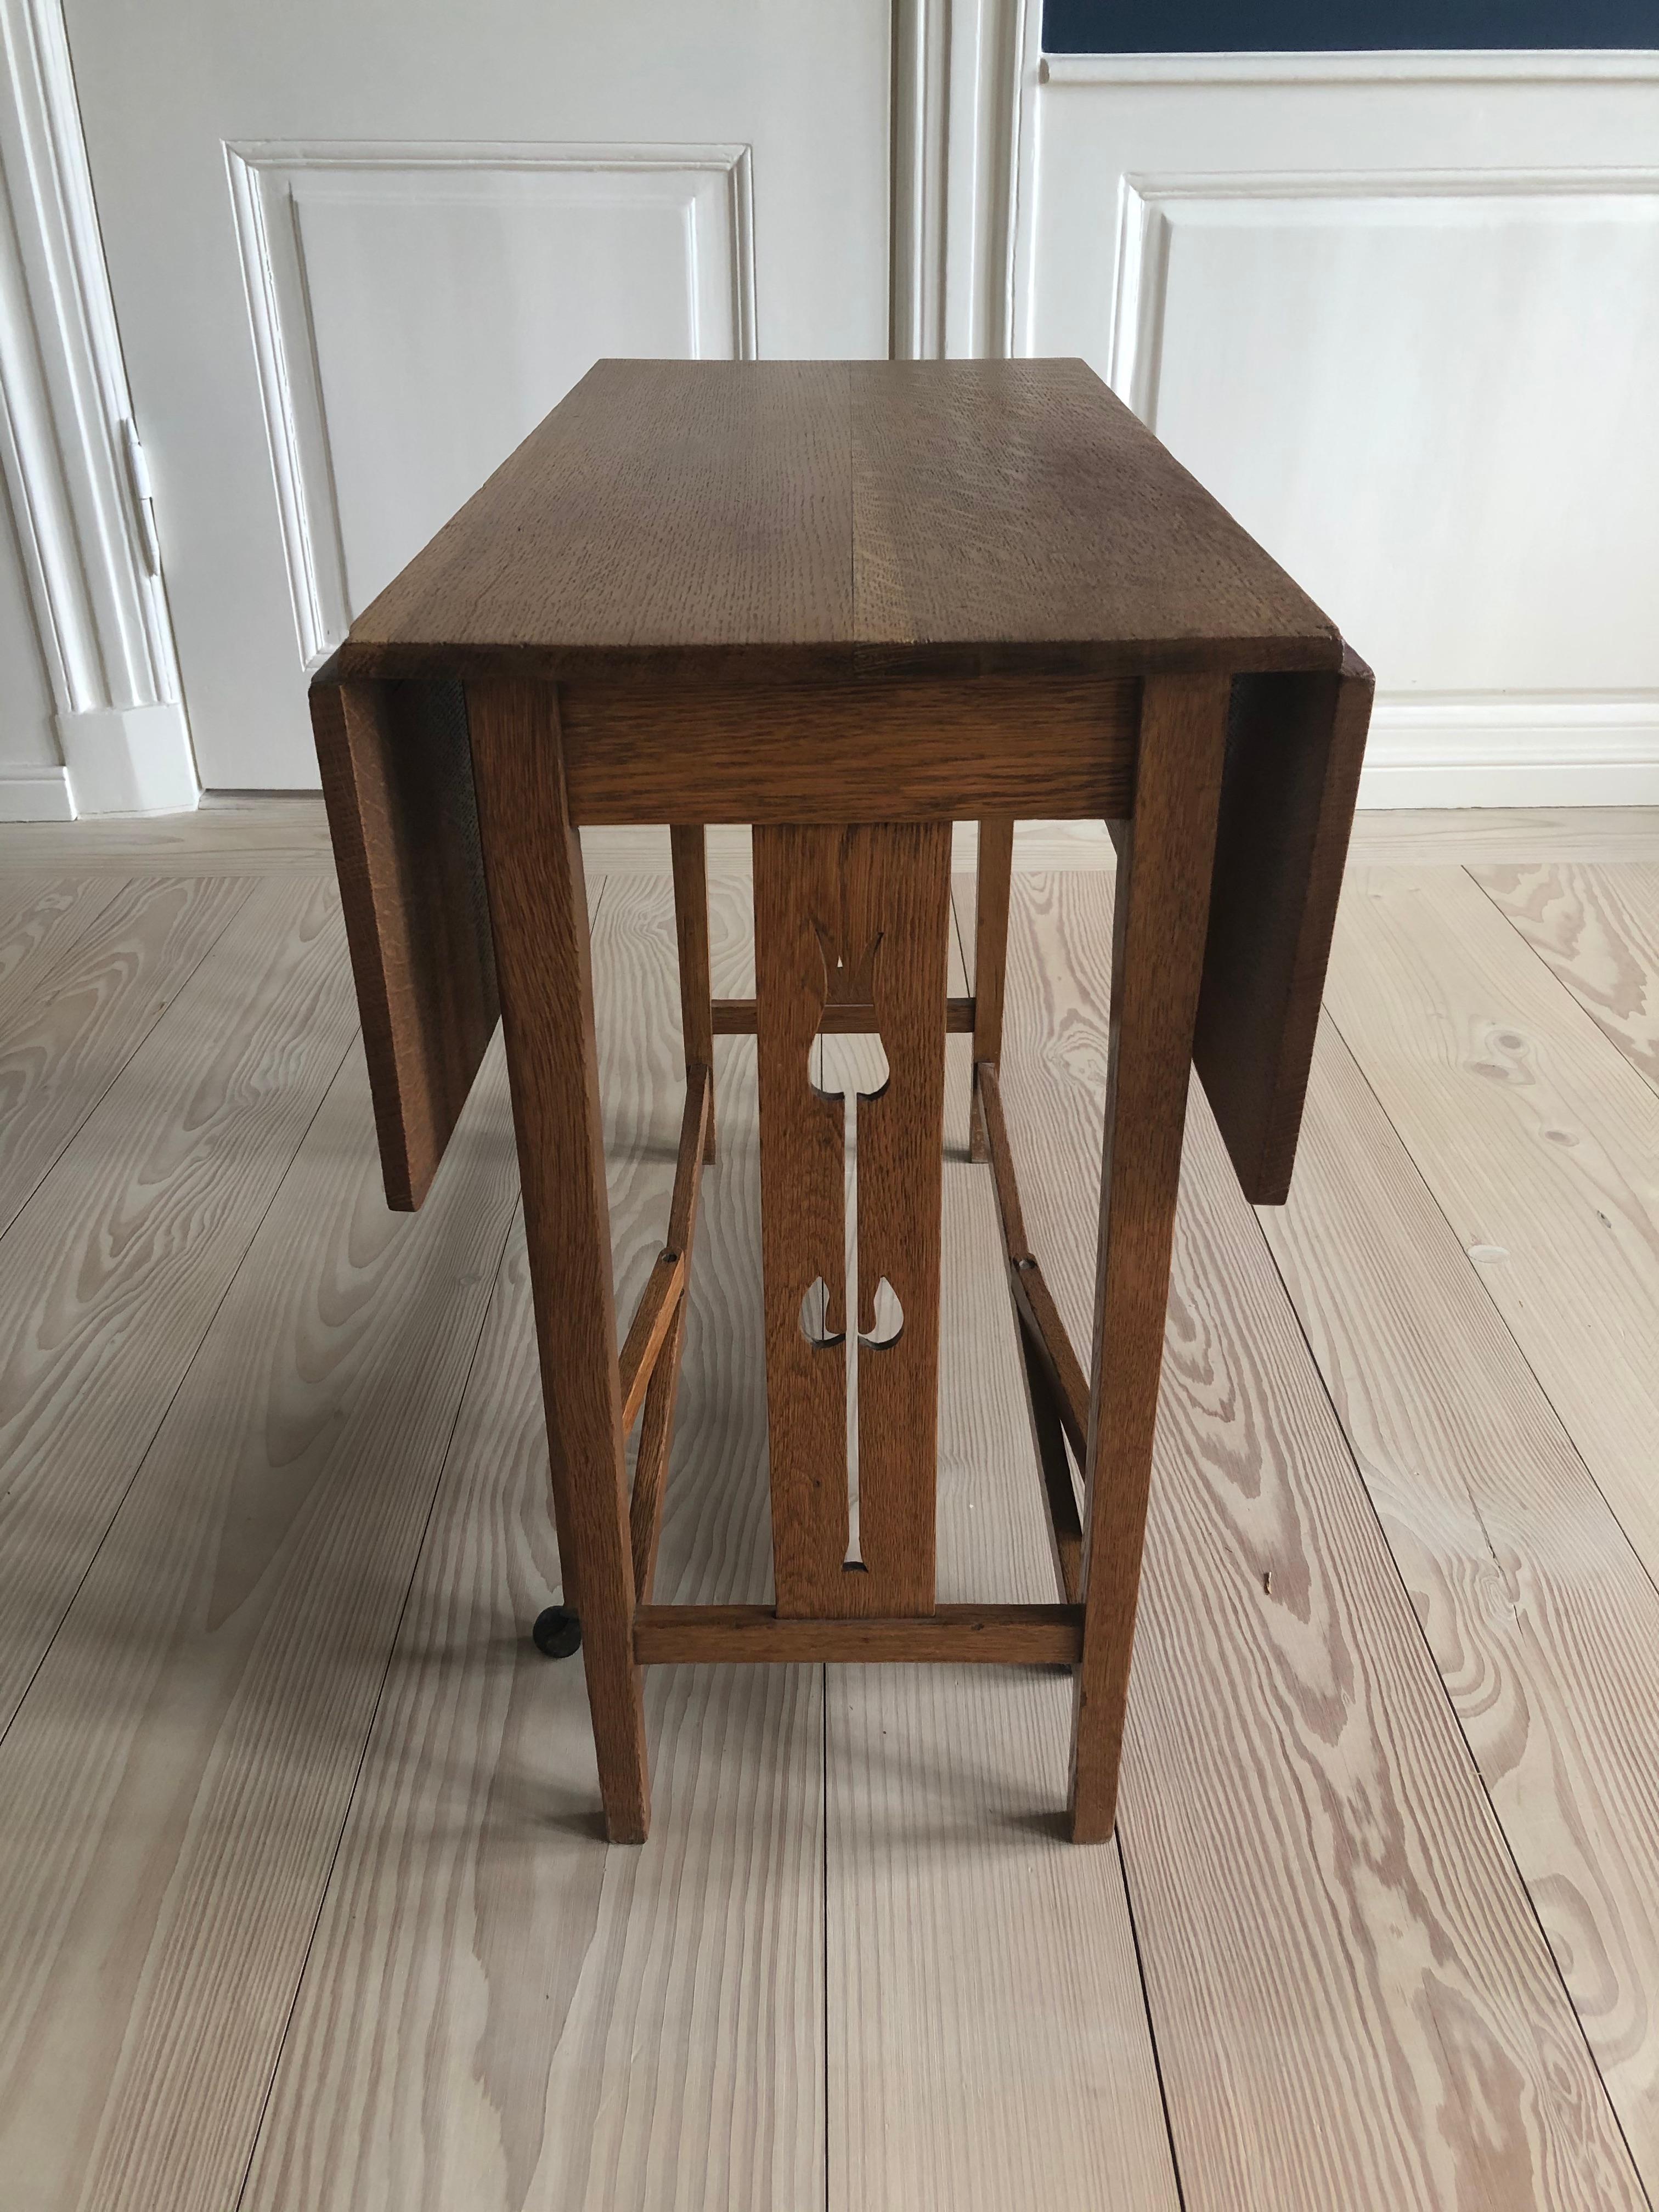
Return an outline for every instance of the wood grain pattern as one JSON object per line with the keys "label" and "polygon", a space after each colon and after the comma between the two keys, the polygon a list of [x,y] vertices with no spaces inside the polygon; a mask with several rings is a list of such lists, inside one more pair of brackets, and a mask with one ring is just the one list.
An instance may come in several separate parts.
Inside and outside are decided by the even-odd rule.
{"label": "wood grain pattern", "polygon": [[568,811],[555,696],[547,685],[491,680],[468,685],[467,711],[489,874],[489,890],[548,1420],[551,1490],[567,1589],[582,1622],[582,1649],[608,1838],[614,1843],[642,1843],[649,1827],[649,1798],[641,1678],[632,1654],[633,1566],[617,1351],[617,1340],[595,1038],[588,912],[580,838]]}
{"label": "wood grain pattern", "polygon": [[0,1018],[35,993],[51,966],[122,888],[120,876],[21,876],[0,878]]}
{"label": "wood grain pattern", "polygon": [[[1012,816],[990,816],[979,820],[975,910],[975,966],[974,1084],[977,1091],[981,1065],[997,1063],[1000,1052],[1004,1008],[1007,921],[1015,826]],[[969,1117],[969,1152],[975,1161],[991,1158],[987,1133],[977,1113]],[[1116,810],[1103,806],[1102,815],[1112,815]]]}
{"label": "wood grain pattern", "polygon": [[644,688],[561,685],[561,720],[568,733],[572,817],[580,823],[782,822],[957,818],[1015,806],[1030,816],[1093,817],[1126,812],[1133,792],[1136,684],[1039,674],[890,683],[848,681],[708,690],[672,673]]}
{"label": "wood grain pattern", "polygon": [[[1175,2212],[1177,2194],[1115,1843],[1093,1852],[1073,1850],[1060,1833],[1070,1691],[1064,1675],[981,1667],[831,1668],[827,1678],[830,2206],[836,2212],[908,2212],[944,2203],[957,2212],[997,2212],[1042,2204]],[[969,1045],[950,1046],[943,1225],[939,1578],[946,1601],[1042,1600],[1054,1583],[1042,1502],[1021,1462],[1031,1448],[989,1176],[966,1159]]]}
{"label": "wood grain pattern", "polygon": [[1571,806],[1560,808],[1522,808],[1360,810],[1356,817],[1352,841],[1357,854],[1370,864],[1407,866],[1432,865],[1530,866],[1543,860],[1659,863],[1659,807]]}
{"label": "wood grain pattern", "polygon": [[989,1144],[990,1162],[1015,1308],[1039,1355],[1069,1440],[1081,1459],[1085,1449],[1089,1414],[1089,1382],[1066,1332],[1027,1237],[997,1069],[988,1061],[978,1070],[980,1109]]}
{"label": "wood grain pattern", "polygon": [[[828,1005],[822,1010],[820,1035],[873,1035],[877,1027],[874,1006]],[[756,1035],[757,1024],[756,1003],[752,999],[720,999],[713,1000],[713,1027],[715,1035]],[[975,1024],[975,1003],[971,996],[954,995],[946,998],[945,1020],[947,1034],[971,1034]]]}
{"label": "wood grain pattern", "polygon": [[1087,1448],[1090,1387],[1026,1235],[997,1071],[988,1061],[979,1069],[978,1106],[987,1135],[1012,1297],[1020,1324],[1036,1358],[1067,1440],[1082,1464]]}
{"label": "wood grain pattern", "polygon": [[[822,1692],[816,1668],[672,1668],[647,1676],[647,1714],[658,1758],[655,1840],[642,1851],[605,1851],[595,1838],[593,1752],[580,1668],[538,1657],[526,1626],[562,1587],[547,1504],[544,1431],[527,1271],[516,1237],[496,1291],[262,2130],[244,2212],[516,2212],[527,2203],[562,2212],[604,2203],[657,2212],[769,2212],[822,2203],[824,2195]],[[725,1106],[720,1164],[703,1182],[688,1354],[659,1564],[663,1589],[677,1601],[764,1596],[769,1577],[753,1044],[721,1045]],[[592,945],[618,1297],[636,1290],[659,1248],[684,1079],[667,877],[607,888]],[[747,899],[721,883],[713,898],[714,972],[732,988],[750,938]]]}
{"label": "wood grain pattern", "polygon": [[209,793],[192,811],[161,815],[90,817],[66,823],[0,823],[0,870],[122,877],[144,873],[238,875],[291,872],[331,875],[335,868],[320,793],[238,794]]}
{"label": "wood grain pattern", "polygon": [[1079,1605],[1083,1585],[1083,1524],[1060,1403],[1031,1332],[1021,1327],[1020,1350],[1025,1380],[1032,1442],[1042,1487],[1057,1590],[1062,1603]]}
{"label": "wood grain pattern", "polygon": [[[332,874],[334,863],[319,793],[239,794],[208,793],[194,813],[155,817],[90,817],[71,823],[0,824],[0,869],[9,874],[274,873]],[[1659,862],[1659,807],[1571,807],[1568,808],[1360,809],[1351,842],[1370,861],[1400,864],[1530,865],[1543,860]],[[1102,865],[1099,827],[1078,824],[1067,834],[1023,828],[1020,842],[1041,855],[1025,864],[1035,868]],[[634,832],[624,831],[592,848],[589,868],[651,869],[661,865],[653,854],[645,859]]]}
{"label": "wood grain pattern", "polygon": [[[1310,2212],[1455,2204],[1639,2206],[1638,2179],[1293,1315],[1205,1105],[1195,1094],[1189,1125],[1118,1829],[1188,2212]],[[1017,881],[1002,1089],[1024,1165],[1026,1212],[1073,1327],[1088,1312],[1096,1255],[1074,1193],[1092,1168],[1109,1049],[1109,882],[1085,872]]]}
{"label": "wood grain pattern", "polygon": [[1134,815],[1124,833],[1115,901],[1096,1294],[1092,1328],[1083,1540],[1084,1650],[1076,1672],[1070,1817],[1074,1841],[1103,1841],[1113,1826],[1153,1444],[1187,1097],[1204,957],[1204,939],[1231,687],[1224,678],[1153,678],[1146,684]]}
{"label": "wood grain pattern", "polygon": [[0,1245],[0,1731],[10,1719],[71,1600],[353,1036],[354,1017],[336,891],[317,878],[259,885],[125,1067]]}
{"label": "wood grain pattern", "polygon": [[1022,1319],[1027,1340],[1037,1352],[1046,1376],[1051,1377],[1051,1387],[1065,1436],[1082,1467],[1085,1458],[1090,1395],[1088,1380],[1073,1346],[1040,1265],[1033,1259],[1029,1266],[1016,1267],[1013,1277],[1014,1302]]}
{"label": "wood grain pattern", "polygon": [[606,674],[638,659],[705,671],[722,645],[737,646],[745,676],[773,646],[786,667],[813,641],[843,650],[852,621],[850,406],[847,368],[838,363],[700,364],[609,361],[597,364],[403,573],[354,623],[343,665],[352,673],[407,665],[406,647],[440,644],[449,666],[455,649],[508,643],[531,648],[544,672],[571,676],[595,665]]}
{"label": "wood grain pattern", "polygon": [[653,663],[654,673],[813,680],[832,673],[986,674],[1062,660],[1075,668],[1335,666],[1340,648],[1330,623],[1081,362],[605,362],[597,365],[353,625],[341,659],[344,674],[418,674],[459,654],[572,679]]}
{"label": "wood grain pattern", "polygon": [[687,1304],[683,1297],[676,1304],[660,1358],[653,1367],[644,1398],[643,1418],[635,1463],[629,1501],[629,1534],[636,1607],[648,1603],[653,1595],[674,1429],[677,1399],[687,1329]]}
{"label": "wood grain pattern", "polygon": [[13,1222],[47,1171],[105,1095],[127,1058],[198,966],[248,896],[251,884],[210,878],[149,878],[125,884],[37,979],[27,997],[0,1011],[0,1230]]}
{"label": "wood grain pattern", "polygon": [[[805,825],[757,828],[754,839],[760,1095],[774,1528],[779,1613],[883,1617],[928,1612],[933,1602],[939,1219],[949,912],[950,828],[938,822],[829,829]],[[844,1103],[815,1089],[808,1061],[827,1005],[872,1006],[889,1072],[870,1092],[855,1091],[857,1312],[844,1319]],[[859,1528],[856,1565],[848,1562],[846,1334],[859,1335]],[[817,1279],[829,1290],[822,1343],[805,1334],[802,1304]],[[878,1336],[877,1291],[884,1279],[896,1295],[902,1317],[896,1335]]]}
{"label": "wood grain pattern", "polygon": [[648,1276],[618,1357],[622,1425],[624,1435],[631,1430],[641,1412],[652,1376],[671,1328],[678,1315],[686,1279],[686,1257],[683,1252],[663,1252]]}
{"label": "wood grain pattern", "polygon": [[712,1162],[716,1157],[717,1144],[713,1093],[714,1039],[705,825],[675,823],[670,827],[671,861],[673,881],[683,1042],[688,1071],[699,1065],[704,1071],[708,1089],[704,1159]]}
{"label": "wood grain pattern", "polygon": [[1335,665],[1340,651],[1334,626],[1081,360],[866,363],[852,365],[854,607],[860,637],[923,650],[963,640],[994,649],[1038,644],[1089,665],[1178,669]]}
{"label": "wood grain pattern", "polygon": [[[814,1049],[835,978],[812,921],[823,916],[837,957],[843,941],[840,842],[834,833],[811,826],[760,828],[753,837],[753,883],[757,1018],[757,1107],[761,1133],[762,1224],[774,1564],[777,1610],[786,1616],[835,1614],[846,1609],[844,1564],[848,1547],[845,1139],[845,1103],[817,1089]],[[817,1281],[824,1285],[820,1334],[809,1340],[803,1322],[803,1303]],[[847,994],[866,1004],[868,986]]]}
{"label": "wood grain pattern", "polygon": [[682,1662],[858,1664],[924,1663],[1051,1666],[1076,1664],[1082,1648],[1082,1613],[1079,1606],[981,1604],[936,1607],[925,1616],[865,1617],[832,1620],[783,1617],[764,1606],[643,1606],[635,1613],[635,1653],[642,1664]]}
{"label": "wood grain pattern", "polygon": [[388,1216],[365,1136],[370,1103],[362,1059],[353,1051],[310,1128],[0,1751],[0,2140],[32,2207],[220,2212],[235,2198],[298,1981],[512,1212],[514,1179],[503,1068],[496,1057],[457,1137],[451,1167],[418,1224]]}
{"label": "wood grain pattern", "polygon": [[1281,1204],[1288,1190],[1370,718],[1375,682],[1370,670],[1348,648],[1338,674],[1242,677],[1235,686],[1210,899],[1210,923],[1194,1044],[1194,1063],[1246,1194],[1256,1204]]}
{"label": "wood grain pattern", "polygon": [[[903,1666],[830,1675],[830,1740],[821,1754],[816,1669],[667,1668],[647,1675],[659,1840],[643,1854],[598,1850],[580,1669],[549,1666],[524,1625],[558,1590],[521,1248],[502,1272],[303,1981],[246,2200],[254,2209],[630,2205],[1173,2207],[1176,2199],[1138,1962],[1157,2012],[1188,2208],[1635,2203],[1390,1563],[1200,1103],[1194,1108],[1120,1832],[1135,1879],[1132,1933],[1115,1848],[1063,1848],[1047,1822],[1064,1771],[1065,1684],[1042,1672]],[[473,1299],[481,1310],[476,1214],[507,1164],[498,1068],[488,1146],[462,1133],[445,1178],[480,1172],[451,1214],[397,1229],[364,1158],[368,1097],[360,1068],[295,1172],[314,1178],[280,1239],[264,1231],[32,1694],[52,1686],[50,1756],[0,1754],[8,2000],[28,2008],[19,1945],[52,1948],[31,2073],[5,2112],[8,2185],[22,2203],[121,2209],[233,2203],[403,1586],[375,1530],[403,1455],[443,1449],[433,1362],[465,1370],[452,1326],[407,1309]],[[1277,1247],[1428,1641],[1638,2161],[1650,2172],[1651,1593],[1488,1297],[1346,1063],[1322,1058]],[[190,1210],[230,1189],[243,1242],[319,1086],[321,1040],[349,1031],[332,896],[315,887],[331,943],[279,947],[289,908],[249,904],[130,1059],[5,1241],[0,1296],[44,1347],[88,1281],[75,1336],[113,1363],[61,1372],[3,1437],[7,1480],[35,1453],[43,1501],[79,1456],[131,1467],[222,1289],[229,1263]],[[768,1593],[752,1045],[721,1038],[726,1158],[706,1184],[674,1471],[662,1531],[660,1595],[761,1603]],[[1040,1601],[1048,1593],[988,1176],[963,1164],[969,1048],[951,1045],[945,1197],[939,1582],[946,1602]],[[1093,1180],[1104,1054],[1109,884],[1019,887],[1005,1066],[1024,1197],[1063,1315],[1086,1318],[1092,1261],[1075,1193]],[[613,1238],[624,1311],[659,1251],[680,1106],[678,1006],[666,874],[603,915],[594,949]],[[1443,965],[1494,1022],[1516,1011],[1512,960],[1535,969],[1549,1097],[1533,1100],[1579,1147],[1510,1148],[1501,1178],[1522,1215],[1559,1155],[1644,1143],[1629,1069],[1486,900],[1504,962],[1472,982],[1462,899],[1452,926],[1407,933],[1401,1024],[1422,1052],[1455,1033],[1459,1002],[1424,985]],[[153,1478],[170,1487],[118,1602],[107,1577]],[[714,885],[721,987],[740,988],[739,894]],[[1526,1278],[1538,1327],[1588,1285],[1568,1213],[1565,1288]],[[53,1195],[94,1170],[120,1201],[87,1219]],[[180,1563],[196,1587],[216,1552],[211,1600],[165,1630]],[[1644,1297],[1615,1272],[1606,1313],[1644,1342]],[[4,1870],[21,1820],[37,1887],[21,1901]],[[201,1480],[225,1503],[178,1495],[185,1420]],[[436,1238],[416,1276],[382,1240]],[[173,1334],[177,1301],[200,1295],[202,1322]]]}
{"label": "wood grain pattern", "polygon": [[346,684],[337,682],[332,662],[313,679],[310,695],[313,725],[340,880],[389,1206],[414,1211],[426,1196],[500,1015],[464,698],[459,683]]}
{"label": "wood grain pattern", "polygon": [[[689,1070],[687,1097],[679,1139],[665,1255],[678,1266],[679,1288],[660,1351],[655,1355],[643,1396],[644,1419],[635,1461],[629,1504],[630,1540],[636,1602],[645,1602],[652,1592],[686,1329],[687,1288],[700,1207],[702,1171],[712,1108],[713,1079],[709,1066],[695,1062]],[[623,1422],[629,1425],[629,1393],[623,1388]],[[663,1261],[660,1257],[650,1279],[657,1279]]]}
{"label": "wood grain pattern", "polygon": [[1659,1088],[1659,866],[1540,863],[1524,866],[1474,866],[1469,872],[1615,1045],[1654,1087]]}
{"label": "wood grain pattern", "polygon": [[1659,1099],[1470,878],[1460,870],[1363,870],[1351,879],[1332,963],[1328,998],[1333,1018],[1481,1275],[1481,1279],[1650,1574],[1659,1574],[1659,1496],[1652,1480],[1652,1438],[1659,1431],[1659,1362],[1648,1355],[1659,1306]]}
{"label": "wood grain pattern", "polygon": [[[990,1160],[1012,1304],[1018,1328],[1034,1445],[1043,1493],[1060,1597],[1067,1604],[1079,1603],[1083,1588],[1083,1531],[1068,1445],[1079,1469],[1086,1464],[1090,1387],[1027,1240],[996,1068],[988,1061],[978,1066],[972,1124],[983,1132]],[[994,951],[999,961],[1006,955],[1006,931]]]}
{"label": "wood grain pattern", "polygon": [[1339,1036],[1328,1024],[1316,1057],[1297,1186],[1287,1209],[1262,1216],[1262,1226],[1334,1400],[1382,1527],[1650,2194],[1659,2181],[1659,1593],[1638,1562],[1482,1286],[1486,1268],[1471,1264]]}
{"label": "wood grain pattern", "polygon": [[[872,995],[889,1075],[876,1092],[856,1091],[853,1109],[856,1168],[858,1552],[863,1572],[845,1577],[854,1611],[867,1615],[929,1613],[934,1608],[941,1204],[947,954],[951,937],[949,823],[901,824],[871,833],[867,860],[851,854],[847,951],[872,943]],[[887,1283],[901,1309],[896,1334],[884,1331],[877,1296]]]}

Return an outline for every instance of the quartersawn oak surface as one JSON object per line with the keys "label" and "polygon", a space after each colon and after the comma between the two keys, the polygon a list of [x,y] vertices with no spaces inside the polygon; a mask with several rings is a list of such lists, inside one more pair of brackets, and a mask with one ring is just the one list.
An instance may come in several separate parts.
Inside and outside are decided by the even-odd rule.
{"label": "quartersawn oak surface", "polygon": [[[251,823],[233,841],[89,825],[85,867],[60,843],[0,884],[0,1010],[46,1033],[52,973],[135,877],[210,878],[221,854],[248,892],[80,1117],[0,1244],[13,1358],[3,1468],[38,1536],[0,1544],[0,1624],[28,1619],[0,1763],[0,2197],[46,2208],[605,2205],[1173,2208],[1572,2205],[1638,2206],[1656,2166],[1655,1623],[1644,1545],[1643,1361],[1659,1300],[1636,1261],[1652,1088],[1632,1052],[1659,983],[1632,884],[1547,820],[1470,842],[1489,868],[1573,867],[1570,894],[1518,885],[1515,915],[1447,860],[1455,824],[1405,825],[1406,871],[1346,921],[1291,1209],[1253,1221],[1194,1103],[1118,1847],[1062,1844],[1064,1678],[977,1669],[732,1668],[653,1670],[648,1691],[659,1822],[643,1852],[603,1852],[579,1670],[538,1660],[524,1631],[557,1586],[506,1104],[493,1058],[420,1218],[385,1214],[336,908],[278,820],[264,886]],[[707,1177],[659,1593],[664,1601],[763,1598],[769,1585],[751,1039],[717,1040],[722,1147]],[[988,1170],[964,1161],[968,1041],[952,1040],[948,1088],[939,1568],[947,1597],[1043,1600],[1052,1584]],[[1017,881],[1004,1073],[1031,1237],[1079,1338],[1091,1273],[1075,1194],[1097,1169],[1108,885]],[[608,884],[599,907],[600,1022],[619,1300],[626,1312],[659,1247],[679,1122],[680,1055],[665,853],[654,885]],[[715,878],[717,988],[745,992],[742,890]]]}
{"label": "quartersawn oak surface", "polygon": [[1170,667],[1334,668],[1341,651],[1332,623],[1080,361],[703,363],[603,361],[594,368],[353,625],[339,660],[343,675],[386,675],[506,659],[556,677],[612,676],[637,665],[782,680],[854,674]]}

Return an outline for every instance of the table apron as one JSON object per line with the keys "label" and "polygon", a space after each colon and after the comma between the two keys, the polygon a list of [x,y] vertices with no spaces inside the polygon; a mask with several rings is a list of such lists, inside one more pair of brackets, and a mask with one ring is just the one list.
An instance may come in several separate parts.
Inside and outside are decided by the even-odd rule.
{"label": "table apron", "polygon": [[578,823],[869,822],[1016,814],[1027,818],[1098,818],[1127,813],[1132,801],[1140,685],[1137,679],[985,677],[979,679],[719,690],[660,685],[640,689],[561,684],[559,705],[571,818]]}

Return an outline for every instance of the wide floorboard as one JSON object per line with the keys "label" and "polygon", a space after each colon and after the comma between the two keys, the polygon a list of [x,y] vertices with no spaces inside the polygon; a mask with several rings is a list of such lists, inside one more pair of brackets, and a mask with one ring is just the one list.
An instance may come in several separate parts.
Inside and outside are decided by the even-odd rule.
{"label": "wide floorboard", "polygon": [[[656,1822],[642,1851],[603,1846],[580,1664],[539,1658],[526,1630],[558,1589],[507,1098],[497,1045],[422,1213],[386,1213],[320,810],[301,799],[163,823],[55,825],[0,832],[0,2202],[40,2212],[516,2212],[524,2208],[866,2212],[1637,2207],[1659,2198],[1659,1524],[1652,1479],[1659,1338],[1659,821],[1632,811],[1361,821],[1291,1205],[1253,1214],[1194,1091],[1119,1836],[1097,1850],[1060,1841],[1070,1690],[1063,1675],[976,1668],[658,1668],[647,1678]],[[1099,840],[1034,830],[1018,848],[1003,1079],[1031,1231],[1075,1337],[1086,1337],[1106,1041],[1111,872]],[[760,1599],[769,1587],[753,1040],[718,1043],[720,1159],[707,1177],[657,1594],[666,1600]],[[1042,1599],[1053,1580],[988,1172],[966,1160],[967,1041],[950,1045],[939,1552],[945,1598]],[[683,1093],[666,842],[633,832],[590,855],[617,1303],[625,1315],[659,1247]],[[748,889],[727,834],[713,843],[715,988],[750,988]]]}

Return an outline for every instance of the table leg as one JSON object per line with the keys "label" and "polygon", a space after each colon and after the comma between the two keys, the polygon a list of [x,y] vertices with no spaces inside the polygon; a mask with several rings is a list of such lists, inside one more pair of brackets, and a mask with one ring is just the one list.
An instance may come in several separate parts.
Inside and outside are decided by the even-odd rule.
{"label": "table leg", "polygon": [[493,678],[467,686],[468,715],[524,1199],[526,1226],[547,1422],[552,1492],[567,1601],[580,1613],[583,1653],[607,1833],[611,1842],[643,1842],[649,1825],[649,1795],[640,1674],[633,1656],[634,1583],[586,896],[579,837],[568,817],[556,699],[551,685]]}
{"label": "table leg", "polygon": [[1134,812],[1121,843],[1115,896],[1099,1248],[1091,1366],[1083,1566],[1084,1644],[1075,1680],[1071,1816],[1075,1841],[1104,1840],[1113,1829],[1156,1421],[1181,1158],[1206,933],[1231,685],[1226,677],[1182,675],[1148,678],[1145,687]]}
{"label": "table leg", "polygon": [[706,1163],[714,1161],[716,1148],[713,1089],[713,1013],[711,992],[705,830],[702,824],[670,826],[684,1057],[688,1066],[701,1063],[710,1071],[710,1100],[703,1158]]}
{"label": "table leg", "polygon": [[991,1156],[979,1102],[977,1068],[983,1060],[997,1066],[1000,1060],[1003,1019],[1013,831],[1012,817],[981,817],[978,824],[975,952],[974,982],[975,1020],[973,1060],[975,1073],[969,1118],[969,1159],[986,1162]]}

